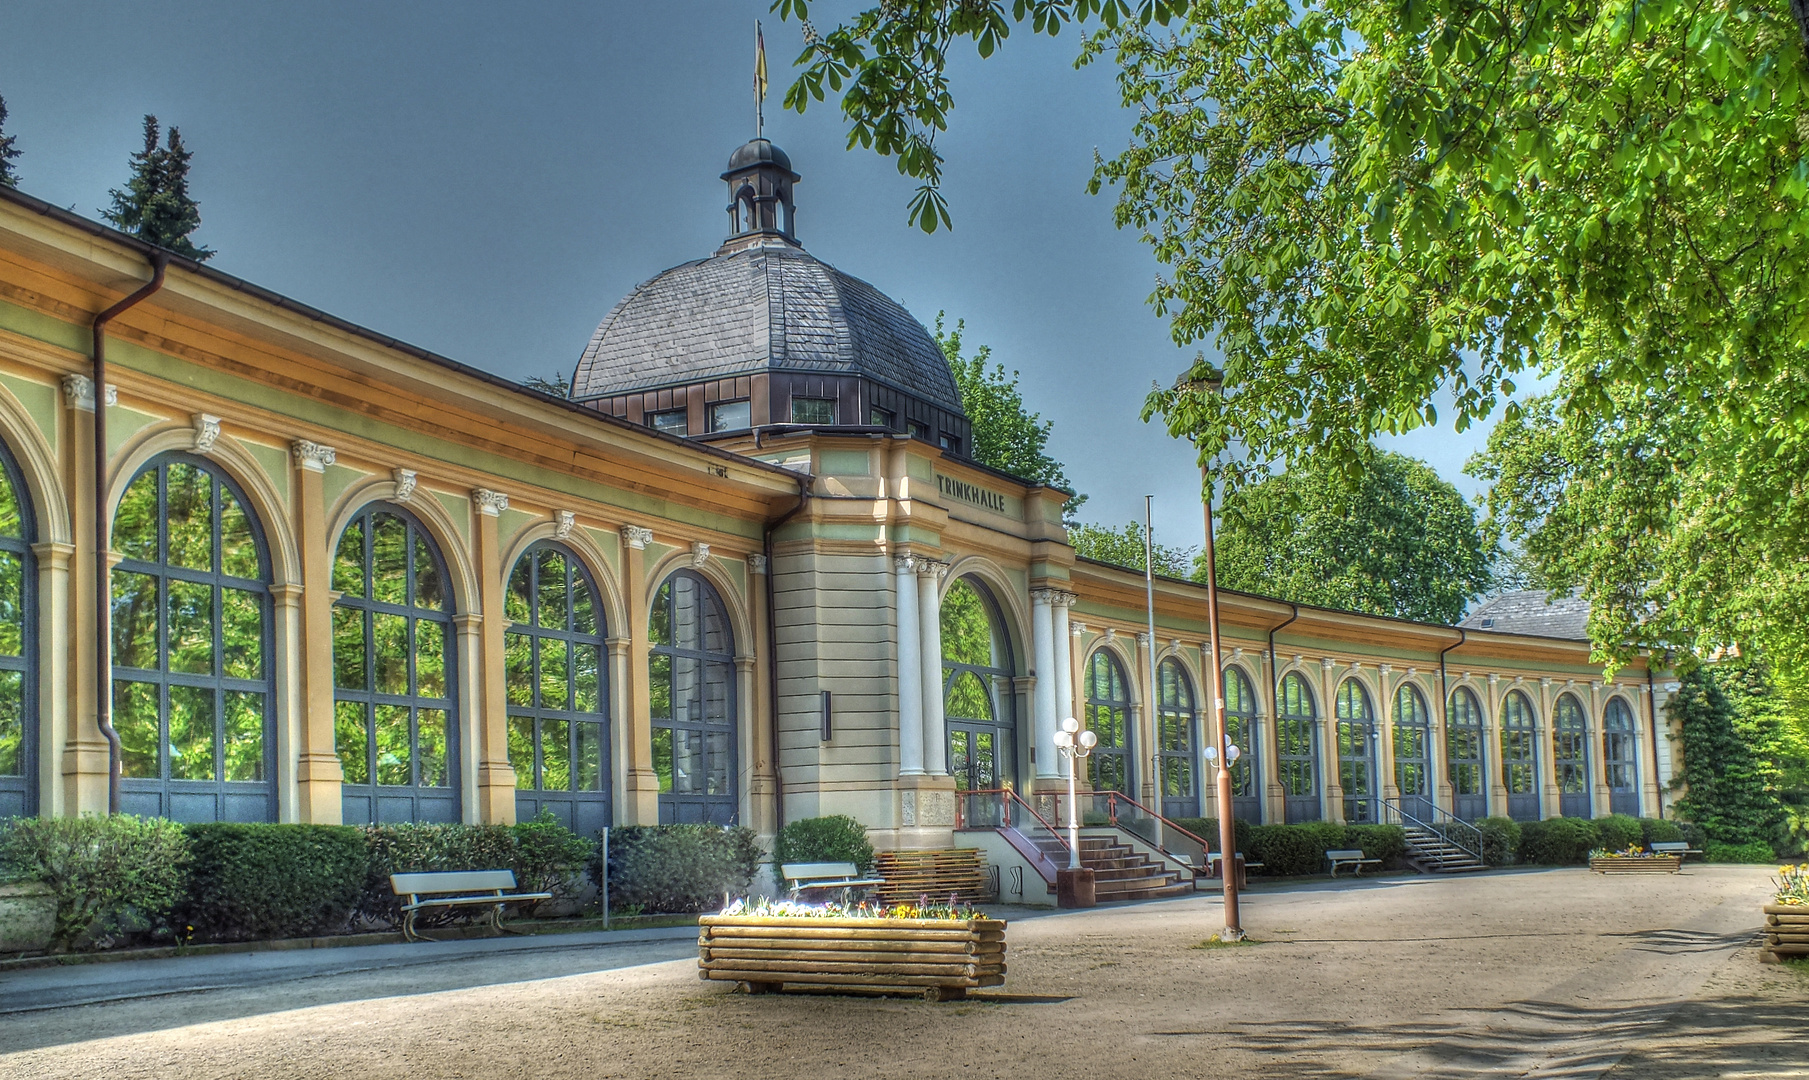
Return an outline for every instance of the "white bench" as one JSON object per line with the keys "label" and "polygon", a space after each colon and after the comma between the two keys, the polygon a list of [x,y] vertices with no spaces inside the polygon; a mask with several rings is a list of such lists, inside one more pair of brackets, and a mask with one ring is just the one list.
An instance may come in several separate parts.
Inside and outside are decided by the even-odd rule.
{"label": "white bench", "polygon": [[1343,866],[1351,867],[1359,876],[1365,866],[1381,866],[1381,859],[1366,857],[1364,851],[1357,849],[1348,850],[1328,850],[1325,855],[1331,867],[1331,876],[1335,877],[1339,868]]}
{"label": "white bench", "polygon": [[516,881],[511,870],[402,873],[389,876],[392,889],[397,896],[407,898],[402,910],[404,916],[402,928],[406,941],[427,940],[415,930],[416,916],[423,910],[469,906],[486,906],[490,908],[488,922],[499,933],[503,932],[501,913],[508,904],[540,901],[551,898],[551,893],[515,893]]}
{"label": "white bench", "polygon": [[1649,846],[1654,855],[1676,855],[1684,858],[1692,854],[1699,855],[1703,853],[1698,849],[1690,848],[1686,842],[1680,841],[1676,842],[1654,842]]}
{"label": "white bench", "polygon": [[791,897],[795,899],[805,892],[875,887],[886,883],[883,878],[861,878],[855,864],[844,862],[784,864],[781,868],[781,875],[788,885]]}

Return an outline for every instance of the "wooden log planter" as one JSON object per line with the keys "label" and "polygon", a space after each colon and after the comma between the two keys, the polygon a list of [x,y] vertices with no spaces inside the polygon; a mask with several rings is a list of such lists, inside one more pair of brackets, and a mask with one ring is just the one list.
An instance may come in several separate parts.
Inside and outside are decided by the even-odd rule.
{"label": "wooden log planter", "polygon": [[1606,874],[1674,873],[1680,872],[1683,860],[1681,855],[1598,857],[1590,859],[1590,869],[1595,872]]}
{"label": "wooden log planter", "polygon": [[719,915],[699,917],[700,979],[734,982],[747,993],[774,993],[788,986],[919,993],[931,1001],[959,1000],[972,988],[1002,985],[1005,974],[1005,921],[979,918],[968,920]]}
{"label": "wooden log planter", "polygon": [[1776,963],[1784,958],[1809,957],[1809,906],[1769,904],[1763,908],[1766,918],[1760,960],[1764,963]]}

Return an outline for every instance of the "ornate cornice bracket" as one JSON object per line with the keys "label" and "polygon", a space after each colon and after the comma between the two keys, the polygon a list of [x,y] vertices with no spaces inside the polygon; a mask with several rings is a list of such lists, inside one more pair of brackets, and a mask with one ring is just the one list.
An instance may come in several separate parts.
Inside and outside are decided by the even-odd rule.
{"label": "ornate cornice bracket", "polygon": [[336,449],[307,440],[296,440],[291,443],[291,454],[293,462],[301,469],[318,473],[336,462]]}

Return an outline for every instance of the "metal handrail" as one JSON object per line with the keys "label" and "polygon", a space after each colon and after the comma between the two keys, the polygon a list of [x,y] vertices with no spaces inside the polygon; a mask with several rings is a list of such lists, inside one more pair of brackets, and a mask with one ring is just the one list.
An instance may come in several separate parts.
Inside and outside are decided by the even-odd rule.
{"label": "metal handrail", "polygon": [[[1433,803],[1429,803],[1433,813],[1433,822],[1429,823],[1407,812],[1395,800],[1379,798],[1378,803],[1406,823],[1412,824],[1435,834],[1472,857],[1479,863],[1485,863],[1482,853],[1482,834],[1476,826],[1453,815]],[[1474,837],[1473,847],[1454,838],[1449,834],[1453,828],[1463,830]]]}
{"label": "metal handrail", "polygon": [[1015,828],[1011,821],[1011,806],[1014,802],[1028,813],[1059,842],[1064,850],[1070,850],[1066,838],[1012,788],[960,790],[956,792],[957,829],[965,828],[965,806],[962,797],[977,796],[1001,795],[1001,823],[1002,827]]}
{"label": "metal handrail", "polygon": [[1150,810],[1127,793],[1113,791],[1084,793],[1096,797],[1106,795],[1108,821],[1111,826],[1130,832],[1143,842],[1153,847],[1165,857],[1197,877],[1203,867],[1168,850],[1165,846],[1118,823],[1116,803],[1121,800],[1136,808],[1149,817],[1161,822],[1165,828],[1170,828],[1201,845],[1203,852],[1211,852],[1210,844],[1192,832],[1176,824],[1162,815]]}

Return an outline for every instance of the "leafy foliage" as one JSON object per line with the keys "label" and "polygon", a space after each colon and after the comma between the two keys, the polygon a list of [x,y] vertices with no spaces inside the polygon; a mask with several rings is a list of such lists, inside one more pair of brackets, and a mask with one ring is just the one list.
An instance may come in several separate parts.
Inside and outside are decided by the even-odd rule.
{"label": "leafy foliage", "polygon": [[1762,842],[1751,842],[1740,844],[1724,844],[1710,841],[1704,849],[1704,861],[1714,863],[1759,864],[1767,864],[1775,861],[1775,854],[1770,844]]}
{"label": "leafy foliage", "polygon": [[16,137],[4,134],[4,128],[8,113],[4,98],[0,96],[0,186],[17,187],[20,178],[12,162],[22,154],[16,144]]}
{"label": "leafy foliage", "polygon": [[1513,865],[1520,849],[1522,836],[1520,823],[1505,817],[1487,817],[1476,823],[1481,836],[1481,855],[1484,863],[1492,868]]}
{"label": "leafy foliage", "polygon": [[528,376],[522,380],[522,384],[531,389],[559,398],[570,398],[572,387],[571,381],[562,370],[554,372],[550,378],[536,375]]}
{"label": "leafy foliage", "polygon": [[1550,865],[1576,865],[1586,863],[1591,850],[1601,846],[1599,833],[1594,823],[1586,819],[1561,817],[1521,823],[1521,845],[1518,860],[1523,863]]}
{"label": "leafy foliage", "polygon": [[1279,824],[1254,826],[1251,830],[1247,861],[1263,863],[1261,873],[1268,876],[1298,876],[1323,872],[1325,868],[1325,851],[1344,847],[1346,837],[1345,827],[1332,823],[1305,823],[1293,825]]}
{"label": "leafy foliage", "polygon": [[1783,831],[1789,816],[1778,789],[1788,758],[1802,752],[1800,744],[1792,747],[1791,730],[1762,663],[1732,660],[1698,668],[1682,676],[1680,688],[1666,703],[1667,716],[1679,732],[1683,757],[1681,785],[1688,790],[1675,804],[1676,812],[1701,826],[1710,842],[1733,845],[1787,841]]}
{"label": "leafy foliage", "polygon": [[[514,873],[519,891],[553,891],[556,901],[595,858],[595,844],[560,824],[545,812],[539,818],[512,826],[410,823],[372,826],[364,829],[369,859],[358,914],[366,920],[392,925],[401,924],[400,901],[391,890],[389,876],[396,873],[508,869]],[[454,911],[444,918],[470,915]],[[423,912],[423,926],[432,923]]]}
{"label": "leafy foliage", "polygon": [[321,825],[206,823],[186,826],[191,857],[186,895],[176,911],[176,924],[193,928],[196,936],[219,940],[293,937],[342,931],[364,888],[368,859],[364,835],[354,827]]}
{"label": "leafy foliage", "polygon": [[[751,829],[697,824],[619,827],[611,830],[607,872],[612,906],[637,908],[650,912],[710,912],[721,908],[725,894],[746,895],[764,857]],[[591,879],[601,885],[604,868],[594,859],[590,868]]]}
{"label": "leafy foliage", "polygon": [[[1142,572],[1145,568],[1145,531],[1142,523],[1133,521],[1120,528],[1088,523],[1067,529],[1068,541],[1078,555]],[[1171,547],[1153,542],[1149,549],[1156,574],[1176,578],[1185,578],[1189,575],[1196,549]]]}
{"label": "leafy foliage", "polygon": [[166,145],[159,147],[159,126],[156,116],[144,116],[144,149],[130,156],[132,174],[124,189],[111,189],[112,207],[100,213],[119,229],[199,263],[213,257],[214,251],[195,245],[189,238],[201,223],[198,203],[188,195],[188,174],[193,153],[183,145],[178,128],[170,127]]}
{"label": "leafy foliage", "polygon": [[1654,843],[1674,843],[1685,839],[1683,832],[1678,823],[1664,819],[1648,818],[1640,818],[1639,822],[1642,830],[1640,841],[1642,845],[1648,848]]}
{"label": "leafy foliage", "polygon": [[1326,607],[1435,622],[1455,623],[1470,603],[1490,585],[1495,546],[1485,540],[1474,513],[1458,491],[1424,463],[1397,453],[1373,450],[1363,459],[1355,488],[1331,468],[1311,462],[1226,495],[1216,553],[1219,584],[1226,587]]}
{"label": "leafy foliage", "polygon": [[1597,818],[1594,822],[1600,847],[1615,851],[1624,851],[1630,848],[1644,847],[1645,831],[1639,819],[1626,815],[1615,814]]}
{"label": "leafy foliage", "polygon": [[101,943],[136,930],[168,930],[170,913],[184,895],[190,843],[182,827],[168,819],[116,816],[42,819],[13,819],[0,829],[0,867],[7,867],[11,876],[44,882],[55,891],[57,906],[54,940],[64,949],[83,943]]}
{"label": "leafy foliage", "polygon": [[971,457],[982,464],[1037,484],[1058,488],[1072,493],[1064,509],[1070,516],[1087,499],[1082,495],[1074,495],[1061,463],[1045,452],[1053,424],[1027,408],[1018,386],[1019,373],[995,364],[989,372],[990,346],[980,346],[972,357],[962,356],[964,322],[958,321],[953,329],[944,331],[945,313],[939,311],[933,333],[946,358],[960,394],[963,407],[971,423]]}
{"label": "leafy foliage", "polygon": [[871,873],[875,859],[874,849],[866,834],[866,827],[853,818],[844,814],[789,821],[776,836],[773,860],[776,866],[793,863],[822,862],[846,862],[854,864],[862,876]]}
{"label": "leafy foliage", "polygon": [[[1220,830],[1219,819],[1206,817],[1172,819],[1174,823],[1208,842],[1210,851],[1220,851]],[[1234,835],[1238,850],[1245,852],[1247,861],[1255,861],[1250,854],[1254,827],[1250,822],[1240,818],[1234,821]]]}

